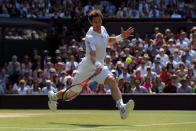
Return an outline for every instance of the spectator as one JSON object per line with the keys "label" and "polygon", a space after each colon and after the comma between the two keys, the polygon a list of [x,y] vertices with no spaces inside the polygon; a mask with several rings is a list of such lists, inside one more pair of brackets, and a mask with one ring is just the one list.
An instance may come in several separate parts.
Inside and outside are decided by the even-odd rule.
{"label": "spectator", "polygon": [[143,60],[142,59],[141,64],[137,69],[138,70],[140,70],[142,78],[147,72],[147,69],[145,65],[145,61]]}
{"label": "spectator", "polygon": [[65,88],[66,86],[66,89],[71,86],[73,79],[74,78],[69,75],[65,77],[66,81]]}
{"label": "spectator", "polygon": [[107,55],[105,59],[105,66],[107,66],[111,71],[112,67],[111,56],[109,55]]}
{"label": "spectator", "polygon": [[127,81],[125,81],[123,89],[125,91],[121,93],[132,93],[132,89],[129,82]]}
{"label": "spectator", "polygon": [[[164,67],[163,65],[162,70],[160,73],[161,80],[165,83],[166,86],[168,83],[168,79],[171,75],[167,70],[165,66]],[[169,80],[171,81],[170,78]]]}
{"label": "spectator", "polygon": [[132,39],[131,43],[135,46],[137,42],[142,43],[144,41],[139,37],[139,33],[136,33],[135,36],[136,37]]}
{"label": "spectator", "polygon": [[160,48],[160,50],[159,54],[157,54],[155,58],[156,60],[159,56],[160,57],[160,61],[162,65],[166,65],[164,64],[167,63],[169,60],[169,58],[167,54],[165,54],[165,50],[162,48]]}
{"label": "spectator", "polygon": [[34,80],[32,88],[30,89],[30,93],[28,94],[38,95],[42,94],[41,88],[39,86],[38,81]]}
{"label": "spectator", "polygon": [[131,80],[130,79],[130,74],[128,72],[127,68],[125,66],[123,69],[123,73],[118,77],[122,77],[127,81]]}
{"label": "spectator", "polygon": [[0,81],[0,95],[4,95],[4,91],[5,92],[3,87],[2,84],[1,79]]}
{"label": "spectator", "polygon": [[86,86],[83,87],[81,93],[82,94],[92,94],[92,92],[90,88],[86,85]]}
{"label": "spectator", "polygon": [[12,56],[12,61],[9,62],[8,67],[8,71],[9,75],[11,75],[15,72],[20,72],[20,62],[17,61],[17,56],[15,55]]}
{"label": "spectator", "polygon": [[[152,88],[152,92],[161,93],[163,93],[163,89],[165,88],[165,83],[163,82],[162,81],[159,74],[158,76],[157,74],[157,76],[153,84]],[[158,90],[157,91],[157,89],[158,89]]]}
{"label": "spectator", "polygon": [[70,57],[70,61],[66,62],[66,70],[67,72],[71,72],[72,74],[72,71],[76,69],[78,65],[78,62],[75,61],[75,58],[72,54]]}
{"label": "spectator", "polygon": [[13,85],[11,81],[7,81],[6,86],[5,94],[15,94],[18,93],[14,90],[13,89]]}
{"label": "spectator", "polygon": [[174,12],[171,16],[171,18],[176,18],[174,19],[178,18],[176,19],[181,18],[183,17],[178,13],[178,10],[174,10]]}
{"label": "spectator", "polygon": [[106,94],[107,90],[105,89],[103,84],[98,84],[98,86],[95,92],[97,94]]}
{"label": "spectator", "polygon": [[155,60],[152,68],[152,72],[155,72],[156,74],[160,74],[161,70],[160,61],[159,60]]}
{"label": "spectator", "polygon": [[152,84],[150,80],[150,77],[145,77],[145,80],[143,84],[141,85],[144,87],[148,90],[149,93],[152,93],[151,87],[152,89]]}
{"label": "spectator", "polygon": [[7,72],[6,71],[5,68],[3,68],[1,69],[0,78],[1,84],[3,87],[4,89],[6,87],[6,83],[9,75],[5,73]]}
{"label": "spectator", "polygon": [[143,76],[145,77],[149,77],[150,78],[150,82],[154,81],[157,75],[156,73],[151,71],[151,66],[147,66],[147,73]]}
{"label": "spectator", "polygon": [[177,93],[192,93],[192,89],[187,83],[187,82],[186,78],[182,78],[180,81],[181,85],[182,86],[177,89]]}
{"label": "spectator", "polygon": [[163,90],[164,93],[177,93],[177,88],[174,84],[173,86],[172,83],[171,78],[168,78],[167,83],[168,83]]}
{"label": "spectator", "polygon": [[65,84],[60,82],[58,82],[57,85],[57,91],[59,91],[63,89],[65,89]]}
{"label": "spectator", "polygon": [[135,84],[136,86],[133,91],[134,94],[141,93],[148,93],[148,90],[144,87],[139,84],[141,84],[140,80],[135,80]]}
{"label": "spectator", "polygon": [[52,88],[52,81],[50,80],[46,80],[46,87],[43,87],[42,90],[42,94],[49,94],[47,93],[51,90],[54,92],[56,92],[56,90],[53,86]]}
{"label": "spectator", "polygon": [[23,95],[29,94],[28,93],[28,87],[27,89],[25,80],[20,80],[19,83],[18,90],[18,94]]}

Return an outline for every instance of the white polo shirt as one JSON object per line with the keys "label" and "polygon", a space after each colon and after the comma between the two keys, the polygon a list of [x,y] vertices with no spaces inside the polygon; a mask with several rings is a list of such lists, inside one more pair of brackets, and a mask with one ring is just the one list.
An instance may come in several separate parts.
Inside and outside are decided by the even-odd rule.
{"label": "white polo shirt", "polygon": [[90,60],[90,54],[88,54],[92,51],[96,51],[96,60],[102,63],[103,65],[104,63],[104,61],[106,54],[107,41],[109,36],[104,26],[101,26],[101,34],[99,34],[93,31],[93,27],[91,27],[88,31],[86,35],[85,41],[86,49],[86,53],[85,57],[89,60]]}

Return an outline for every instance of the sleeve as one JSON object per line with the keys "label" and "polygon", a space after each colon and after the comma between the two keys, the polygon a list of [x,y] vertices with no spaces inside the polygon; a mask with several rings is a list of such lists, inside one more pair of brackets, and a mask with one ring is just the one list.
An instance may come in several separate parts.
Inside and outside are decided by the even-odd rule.
{"label": "sleeve", "polygon": [[95,44],[93,40],[91,39],[93,38],[88,37],[87,36],[85,41],[86,47],[89,51],[89,52],[97,50],[96,49]]}
{"label": "sleeve", "polygon": [[108,39],[109,35],[106,30],[104,26],[102,26],[103,29],[105,33],[104,33]]}

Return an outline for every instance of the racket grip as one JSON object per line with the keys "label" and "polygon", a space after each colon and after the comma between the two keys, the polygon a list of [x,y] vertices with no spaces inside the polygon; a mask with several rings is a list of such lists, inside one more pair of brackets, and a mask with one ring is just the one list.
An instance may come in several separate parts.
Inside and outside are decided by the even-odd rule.
{"label": "racket grip", "polygon": [[94,73],[88,78],[91,79],[96,76],[96,73]]}
{"label": "racket grip", "polygon": [[[93,73],[89,78],[89,80],[96,76],[96,73]],[[101,70],[102,72],[102,67]]]}

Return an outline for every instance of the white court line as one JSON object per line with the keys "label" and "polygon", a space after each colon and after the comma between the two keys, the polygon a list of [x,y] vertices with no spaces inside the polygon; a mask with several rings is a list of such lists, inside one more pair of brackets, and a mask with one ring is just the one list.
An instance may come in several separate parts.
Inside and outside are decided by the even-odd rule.
{"label": "white court line", "polygon": [[159,126],[172,125],[178,125],[191,124],[196,124],[196,122],[180,122],[178,123],[165,123],[151,124],[137,125],[131,125],[134,126],[144,126],[142,127],[151,126]]}
{"label": "white court line", "polygon": [[65,128],[28,128],[14,127],[0,127],[0,129],[14,129],[27,130],[65,130]]}
{"label": "white court line", "polygon": [[[0,129],[12,129],[27,130],[59,130],[62,131],[60,130],[65,131],[67,130],[64,128],[28,128],[14,127],[0,127]],[[102,131],[106,129],[98,128],[100,129],[96,128],[78,128],[76,129],[71,129],[73,130],[80,131],[85,130],[83,131],[88,130],[93,131],[94,130],[98,131]],[[112,129],[115,131],[137,131],[135,130],[127,130],[121,129],[123,130],[118,130]],[[112,127],[114,127],[113,125]],[[68,130],[70,130],[69,128]]]}
{"label": "white court line", "polygon": [[[152,124],[136,125],[129,125],[132,126],[142,127],[155,126],[162,126],[173,125],[177,125],[192,124],[196,124],[196,122],[181,122],[177,123],[166,123]],[[66,129],[64,128],[29,128],[13,127],[0,127],[0,129],[13,129],[28,130],[61,130],[66,131]],[[103,130],[107,128],[120,127],[129,127],[127,126],[106,126],[108,127],[104,127],[88,128],[83,128],[71,129],[74,130]],[[123,129],[120,131],[136,131],[137,130],[123,130]],[[121,130],[117,130],[113,129],[116,131],[119,131]]]}

